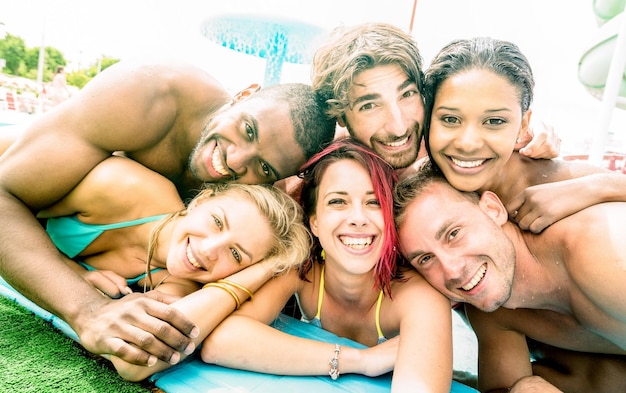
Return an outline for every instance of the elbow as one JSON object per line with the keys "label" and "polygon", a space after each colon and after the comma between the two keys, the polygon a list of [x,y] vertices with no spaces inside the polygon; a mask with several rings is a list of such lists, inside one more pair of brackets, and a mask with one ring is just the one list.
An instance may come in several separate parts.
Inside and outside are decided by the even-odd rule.
{"label": "elbow", "polygon": [[120,376],[123,379],[130,382],[138,382],[142,381],[150,376],[158,370],[154,369],[150,367],[144,367],[128,363],[118,358],[112,357],[111,360],[117,372]]}
{"label": "elbow", "polygon": [[131,382],[140,382],[151,375],[152,374],[149,374],[145,376],[140,376],[134,373],[126,373],[118,371],[118,374],[125,380]]}
{"label": "elbow", "polygon": [[210,364],[217,364],[218,360],[219,360],[217,355],[219,352],[219,340],[215,339],[220,335],[214,333],[208,336],[204,341],[201,348],[200,355],[203,362]]}

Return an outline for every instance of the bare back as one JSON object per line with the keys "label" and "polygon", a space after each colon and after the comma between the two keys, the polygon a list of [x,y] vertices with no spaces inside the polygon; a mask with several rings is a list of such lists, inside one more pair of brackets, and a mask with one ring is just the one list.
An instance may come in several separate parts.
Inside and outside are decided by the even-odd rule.
{"label": "bare back", "polygon": [[34,209],[46,206],[62,197],[72,188],[99,162],[116,151],[122,151],[130,157],[176,182],[183,178],[188,158],[208,117],[227,101],[229,95],[211,76],[196,68],[178,65],[136,65],[119,63],[103,72],[76,95],[62,105],[41,116],[28,127],[10,151],[0,157],[0,170],[1,186]]}
{"label": "bare back", "polygon": [[476,323],[479,330],[485,327],[485,332],[496,326],[521,334],[550,345],[575,351],[626,355],[626,294],[623,290],[623,284],[626,279],[626,250],[620,237],[626,233],[626,203],[614,202],[591,206],[554,224],[538,236],[524,231],[523,237],[536,262],[521,261],[517,263],[536,263],[549,284],[542,283],[540,288],[532,288],[532,282],[525,282],[527,303],[523,308],[509,309],[503,307],[492,313],[470,312],[472,323]]}

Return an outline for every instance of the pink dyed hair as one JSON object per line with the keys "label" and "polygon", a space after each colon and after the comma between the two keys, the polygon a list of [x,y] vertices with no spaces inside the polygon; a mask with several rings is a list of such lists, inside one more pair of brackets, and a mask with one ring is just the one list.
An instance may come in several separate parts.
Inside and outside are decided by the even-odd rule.
{"label": "pink dyed hair", "polygon": [[[349,138],[335,141],[323,150],[312,157],[302,166],[299,176],[303,181],[300,201],[305,213],[305,225],[309,226],[308,217],[315,213],[319,185],[328,167],[333,163],[347,159],[353,160],[362,165],[370,175],[375,195],[379,201],[384,221],[384,239],[381,257],[374,269],[376,285],[386,293],[390,295],[390,283],[392,278],[396,277],[396,273],[398,254],[398,239],[393,216],[393,189],[397,181],[397,177],[393,169],[388,163],[369,148],[361,143]],[[315,260],[320,261],[322,248],[318,240],[313,242],[311,256],[303,264],[299,273],[302,280],[312,267]]]}

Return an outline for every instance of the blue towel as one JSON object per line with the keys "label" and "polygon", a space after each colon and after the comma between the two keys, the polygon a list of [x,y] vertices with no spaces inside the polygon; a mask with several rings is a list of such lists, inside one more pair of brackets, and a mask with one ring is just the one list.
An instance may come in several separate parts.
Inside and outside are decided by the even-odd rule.
{"label": "blue towel", "polygon": [[[190,357],[185,361],[151,377],[156,386],[165,391],[171,393],[241,392],[254,393],[295,392],[333,392],[368,393],[389,392],[391,385],[391,373],[375,378],[354,374],[343,375],[334,382],[327,376],[282,376],[231,369],[204,363],[197,357]],[[362,344],[337,336],[329,332],[285,315],[281,315],[272,323],[273,327],[290,334],[302,337],[359,348],[365,348]],[[0,294],[27,308],[40,317],[50,322],[65,334],[78,342],[78,336],[66,322],[38,306],[15,290],[0,277]],[[451,393],[477,393],[476,390],[453,380]]]}

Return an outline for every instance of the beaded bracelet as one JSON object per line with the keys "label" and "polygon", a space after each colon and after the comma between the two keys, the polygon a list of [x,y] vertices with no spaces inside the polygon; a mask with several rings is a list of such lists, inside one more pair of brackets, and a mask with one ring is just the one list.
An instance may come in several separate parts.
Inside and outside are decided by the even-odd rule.
{"label": "beaded bracelet", "polygon": [[202,289],[209,287],[217,287],[222,289],[229,293],[233,298],[236,304],[236,310],[237,310],[241,307],[241,302],[235,291],[230,288],[225,284],[221,283],[220,283],[211,282],[204,285]]}
{"label": "beaded bracelet", "polygon": [[334,354],[333,358],[329,361],[330,367],[329,374],[332,380],[337,380],[340,375],[340,371],[338,369],[338,356],[340,352],[340,348],[339,344],[335,344],[334,353]]}

